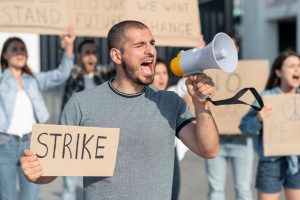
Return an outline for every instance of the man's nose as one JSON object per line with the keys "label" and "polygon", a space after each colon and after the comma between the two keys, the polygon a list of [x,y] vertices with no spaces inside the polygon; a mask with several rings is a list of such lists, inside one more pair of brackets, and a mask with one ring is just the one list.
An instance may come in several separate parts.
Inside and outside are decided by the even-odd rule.
{"label": "man's nose", "polygon": [[146,50],[145,51],[147,54],[156,55],[156,49],[154,45],[150,44],[149,43],[146,47]]}

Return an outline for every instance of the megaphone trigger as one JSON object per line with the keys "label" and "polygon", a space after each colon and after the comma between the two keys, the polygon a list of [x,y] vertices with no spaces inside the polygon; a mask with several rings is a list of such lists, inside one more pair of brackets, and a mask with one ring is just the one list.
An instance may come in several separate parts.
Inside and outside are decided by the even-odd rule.
{"label": "megaphone trigger", "polygon": [[207,101],[207,100],[209,97],[209,95],[206,95],[200,99],[204,100],[202,101]]}

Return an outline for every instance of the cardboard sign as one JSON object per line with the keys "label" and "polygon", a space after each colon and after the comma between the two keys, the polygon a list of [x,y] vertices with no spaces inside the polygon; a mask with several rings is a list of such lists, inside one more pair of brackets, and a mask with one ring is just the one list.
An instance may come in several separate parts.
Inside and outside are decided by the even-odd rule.
{"label": "cardboard sign", "polygon": [[38,157],[43,170],[43,176],[113,176],[116,160],[119,137],[119,129],[113,128],[99,128],[75,126],[52,125],[40,124],[34,124],[32,132],[30,150],[34,152]]}
{"label": "cardboard sign", "polygon": [[61,34],[66,32],[66,28],[68,23],[68,1],[64,0],[5,0],[0,0],[0,30],[3,32],[20,32],[29,33],[52,34]]}
{"label": "cardboard sign", "polygon": [[126,6],[127,0],[67,0],[70,4],[70,15],[71,23],[74,27],[77,35],[87,36],[106,37],[109,30],[116,23],[121,21],[126,18],[127,11]]}
{"label": "cardboard sign", "polygon": [[125,20],[136,20],[145,23],[150,29],[156,41],[156,44],[160,46],[175,46],[194,47],[199,45],[200,37],[200,26],[198,0],[21,0],[0,0],[0,27],[1,31],[14,32],[25,32],[45,34],[60,34],[64,33],[68,24],[72,24],[78,36],[87,36],[106,37],[109,30],[115,23]]}
{"label": "cardboard sign", "polygon": [[[213,80],[215,84],[216,88],[215,94],[212,99],[215,100],[225,99],[229,98],[233,96],[241,89],[247,87],[254,87],[259,92],[263,91],[269,74],[269,65],[268,61],[264,60],[244,60],[238,62],[238,66],[236,70],[231,73],[227,73],[221,70],[217,69],[209,70],[205,71]],[[241,119],[251,107],[244,105],[227,105],[217,106],[211,105],[210,107],[216,123],[218,127],[220,134],[229,135],[241,134],[239,128],[239,124]],[[246,102],[252,104],[255,99],[250,92],[244,95],[241,100]]]}
{"label": "cardboard sign", "polygon": [[264,120],[263,127],[264,156],[275,156],[296,155],[300,155],[300,95],[284,95],[267,96],[263,97],[265,105],[268,105],[272,107],[272,114]]}
{"label": "cardboard sign", "polygon": [[141,21],[147,25],[150,29],[154,36],[157,45],[166,46],[182,46],[186,47],[190,46],[195,47],[199,45],[200,39],[200,27],[199,6],[197,0],[127,0],[127,4],[128,12],[127,19],[133,19]]}

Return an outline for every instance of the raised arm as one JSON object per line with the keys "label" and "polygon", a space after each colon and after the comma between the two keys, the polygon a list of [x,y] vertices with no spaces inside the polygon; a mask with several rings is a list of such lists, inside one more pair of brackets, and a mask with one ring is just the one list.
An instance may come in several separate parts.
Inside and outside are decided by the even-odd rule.
{"label": "raised arm", "polygon": [[61,42],[64,49],[64,54],[61,62],[57,69],[51,70],[49,71],[36,74],[35,76],[39,84],[40,89],[43,91],[56,87],[62,84],[69,78],[72,68],[74,64],[74,58],[73,51],[74,43],[76,36],[74,31],[72,27],[68,27],[67,32],[66,34],[61,37]]}
{"label": "raised arm", "polygon": [[33,182],[39,184],[46,184],[51,182],[56,179],[56,177],[48,176],[42,176],[43,174],[42,168],[39,161],[37,155],[32,152],[28,150],[26,150],[25,149],[24,154],[20,161],[21,165],[22,171],[24,175],[27,179],[28,181]]}
{"label": "raised arm", "polygon": [[67,34],[63,35],[62,34],[61,41],[61,42],[64,47],[64,52],[66,56],[73,57],[74,42],[76,38],[76,35],[72,26],[68,26],[67,29]]}
{"label": "raised arm", "polygon": [[209,107],[209,103],[205,99],[206,96],[211,96],[215,90],[214,85],[211,79],[202,73],[202,74],[191,76],[187,79],[186,83],[188,91],[192,98],[195,108],[196,120],[188,124],[181,129],[178,135],[184,144],[191,150],[198,155],[207,158],[211,158],[216,157],[219,151],[219,135],[218,130],[211,112]]}

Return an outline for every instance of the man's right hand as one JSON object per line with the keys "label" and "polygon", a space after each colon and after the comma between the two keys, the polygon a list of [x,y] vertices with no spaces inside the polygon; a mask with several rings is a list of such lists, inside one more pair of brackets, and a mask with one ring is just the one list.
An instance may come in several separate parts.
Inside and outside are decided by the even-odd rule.
{"label": "man's right hand", "polygon": [[42,168],[39,161],[37,155],[32,152],[26,149],[24,152],[24,154],[20,161],[21,163],[22,172],[29,182],[38,182],[43,173],[42,170]]}

